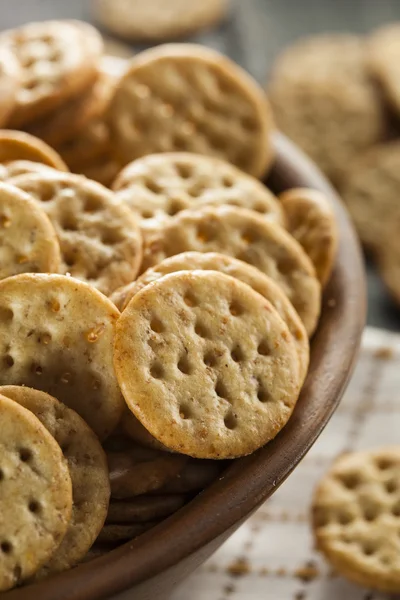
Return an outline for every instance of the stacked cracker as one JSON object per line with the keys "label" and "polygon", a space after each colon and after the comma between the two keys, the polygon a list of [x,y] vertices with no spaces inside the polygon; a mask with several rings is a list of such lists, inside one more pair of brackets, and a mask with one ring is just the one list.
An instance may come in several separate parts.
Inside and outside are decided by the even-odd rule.
{"label": "stacked cracker", "polygon": [[[0,133],[0,259],[0,340],[0,402],[6,434],[0,434],[0,585],[1,591],[88,560],[145,531],[175,511],[218,476],[227,460],[250,454],[275,437],[291,417],[309,366],[309,340],[318,324],[322,289],[330,278],[337,243],[336,224],[328,202],[322,194],[308,189],[287,190],[279,199],[260,181],[272,164],[272,116],[265,96],[252,79],[226,58],[202,47],[177,45],[159,47],[134,57],[110,85],[104,102],[104,78],[99,73],[101,46],[96,30],[76,22],[48,22],[5,33],[0,40],[21,75],[7,120],[57,145],[66,161],[48,144],[27,132],[3,129]],[[82,173],[98,148],[106,148],[119,172],[109,189],[85,176],[68,172],[67,162]],[[99,123],[107,133],[107,142],[92,134]],[[14,505],[16,495],[21,507],[15,520]],[[36,471],[44,475],[41,487],[34,478]]]}
{"label": "stacked cracker", "polygon": [[278,126],[308,153],[338,188],[349,209],[364,247],[373,255],[387,288],[396,302],[400,304],[400,250],[397,233],[400,215],[398,199],[400,191],[400,149],[399,140],[400,90],[399,86],[400,28],[398,24],[391,24],[380,29],[365,38],[344,34],[323,35],[302,40],[285,51],[277,60],[272,71],[268,91]]}

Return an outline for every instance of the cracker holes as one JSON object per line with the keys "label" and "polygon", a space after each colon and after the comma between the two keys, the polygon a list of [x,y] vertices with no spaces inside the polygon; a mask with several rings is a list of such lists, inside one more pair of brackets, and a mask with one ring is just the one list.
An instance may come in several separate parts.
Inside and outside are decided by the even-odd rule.
{"label": "cracker holes", "polygon": [[187,164],[176,164],[175,167],[177,172],[182,179],[188,179],[192,176],[193,172],[193,168],[191,165]]}
{"label": "cracker holes", "polygon": [[161,333],[164,331],[164,327],[162,322],[157,317],[153,317],[150,323],[150,327],[153,332],[157,333]]}
{"label": "cracker holes", "polygon": [[389,459],[382,457],[381,457],[376,460],[376,465],[379,470],[383,471],[388,469],[392,467],[393,466],[393,462]]}
{"label": "cracker holes", "polygon": [[235,182],[234,181],[233,177],[230,175],[225,175],[222,180],[223,186],[227,188],[231,188],[233,187]]}
{"label": "cracker holes", "polygon": [[33,500],[29,502],[28,507],[29,511],[33,514],[39,514],[41,511],[41,506],[39,502],[34,500]]}
{"label": "cracker holes", "polygon": [[40,189],[39,199],[44,202],[49,202],[53,200],[54,198],[54,188],[50,184],[46,184]]}
{"label": "cracker holes", "polygon": [[179,361],[177,365],[178,370],[182,373],[186,375],[190,375],[192,371],[192,367],[187,357],[188,356],[182,356]]}
{"label": "cracker holes", "polygon": [[226,386],[222,380],[218,379],[215,385],[215,392],[218,397],[227,400],[229,395]]}
{"label": "cracker holes", "polygon": [[213,238],[212,234],[208,227],[200,225],[197,230],[196,235],[198,241],[204,244],[210,242]]}
{"label": "cracker holes", "polygon": [[244,310],[242,305],[236,301],[232,301],[229,307],[230,314],[233,316],[239,316],[243,314]]}
{"label": "cracker holes", "polygon": [[70,267],[74,266],[76,263],[76,257],[74,253],[70,252],[71,253],[65,253],[64,256],[64,261],[67,266]]}
{"label": "cracker holes", "polygon": [[94,195],[88,195],[84,200],[84,211],[87,212],[92,213],[100,211],[103,208],[102,203],[99,198]]}
{"label": "cracker holes", "polygon": [[144,219],[150,219],[154,217],[155,215],[155,213],[153,211],[144,209],[141,212],[141,217]]}
{"label": "cracker holes", "polygon": [[260,203],[256,203],[253,207],[253,210],[257,212],[258,213],[262,214],[266,214],[268,211],[264,205]]}
{"label": "cracker holes", "polygon": [[31,371],[38,376],[40,376],[43,374],[43,370],[42,366],[35,363],[33,363],[31,367]]}
{"label": "cracker holes", "polygon": [[65,215],[61,222],[61,226],[63,230],[68,231],[77,231],[78,227],[77,221],[75,217],[72,215]]}
{"label": "cracker holes", "polygon": [[363,552],[365,556],[371,556],[375,553],[377,549],[375,544],[371,541],[365,541],[362,546],[362,552]]}
{"label": "cracker holes", "polygon": [[13,311],[10,308],[1,306],[3,307],[0,307],[0,320],[4,322],[5,321],[9,321],[13,319],[14,315]]}
{"label": "cracker holes", "polygon": [[196,198],[197,198],[203,195],[206,190],[206,187],[202,184],[198,182],[196,182],[188,189],[188,193],[191,197]]}
{"label": "cracker holes", "polygon": [[244,355],[242,349],[241,350],[240,346],[235,346],[231,351],[231,357],[234,362],[238,363],[244,360]]}
{"label": "cracker holes", "polygon": [[172,200],[169,204],[167,209],[167,213],[169,216],[173,216],[185,209],[185,207],[182,202],[181,202],[177,200]]}
{"label": "cracker holes", "polygon": [[5,367],[9,368],[13,367],[14,364],[14,360],[12,356],[11,355],[8,355],[4,356],[3,360]]}
{"label": "cracker holes", "polygon": [[51,341],[52,339],[51,334],[47,333],[43,333],[39,338],[39,342],[45,345],[48,345]]}
{"label": "cracker holes", "polygon": [[164,376],[164,369],[161,363],[157,362],[156,362],[152,364],[150,368],[150,372],[151,376],[155,379],[162,379]]}
{"label": "cracker holes", "polygon": [[203,360],[204,364],[208,367],[213,367],[216,365],[217,361],[216,355],[212,352],[208,352],[204,355]]}
{"label": "cracker holes", "polygon": [[26,448],[22,447],[24,448],[20,448],[18,452],[19,456],[21,462],[27,463],[31,461],[33,457],[32,451],[30,449]]}
{"label": "cracker holes", "polygon": [[147,177],[144,181],[144,186],[151,192],[155,194],[159,194],[163,192],[163,188],[153,180]]}
{"label": "cracker holes", "polygon": [[4,477],[5,479],[4,473],[2,469],[0,469],[0,482],[4,480]]}
{"label": "cracker holes", "polygon": [[190,408],[187,404],[181,404],[179,408],[179,415],[182,420],[187,420],[191,418],[192,414],[192,412]]}
{"label": "cracker holes", "polygon": [[397,481],[392,479],[386,482],[385,483],[385,488],[388,494],[391,494],[396,492],[398,488],[398,486]]}
{"label": "cracker holes", "polygon": [[229,430],[234,430],[237,426],[237,418],[235,414],[231,411],[229,411],[225,417],[224,419],[224,423],[225,427]]}
{"label": "cracker holes", "polygon": [[248,245],[252,244],[256,241],[257,237],[254,232],[249,230],[246,230],[241,233],[241,239],[244,243]]}
{"label": "cracker holes", "polygon": [[278,261],[277,266],[278,271],[283,275],[288,275],[293,272],[296,268],[296,267],[293,260],[289,257],[285,257]]}
{"label": "cracker holes", "polygon": [[342,474],[338,476],[338,480],[343,486],[349,490],[353,490],[357,488],[360,483],[360,481],[359,476],[355,473],[349,473],[345,474]]}
{"label": "cracker holes", "polygon": [[330,523],[330,519],[328,515],[324,512],[316,508],[313,517],[314,522],[317,528],[322,528],[328,526]]}
{"label": "cracker holes", "polygon": [[1,551],[5,554],[11,554],[13,550],[12,544],[9,541],[5,540],[0,543],[0,547]]}
{"label": "cracker holes", "polygon": [[61,306],[60,302],[56,299],[52,299],[50,302],[50,307],[51,311],[56,313],[60,311],[61,307]]}
{"label": "cracker holes", "polygon": [[343,510],[338,513],[337,518],[338,521],[340,525],[344,526],[348,525],[353,522],[355,518],[352,514],[347,511]]}
{"label": "cracker holes", "polygon": [[393,516],[398,517],[400,517],[400,503],[398,502],[392,507],[392,511]]}
{"label": "cracker holes", "polygon": [[262,340],[259,344],[257,350],[258,354],[262,356],[270,356],[271,354],[271,350],[266,340]]}
{"label": "cracker holes", "polygon": [[0,227],[1,227],[6,229],[10,227],[12,223],[11,219],[7,216],[3,214],[4,215],[0,215]]}
{"label": "cracker holes", "polygon": [[368,522],[372,522],[376,520],[378,518],[379,514],[379,510],[377,507],[373,506],[369,506],[364,508],[363,515],[364,519]]}
{"label": "cracker holes", "polygon": [[207,339],[208,337],[208,332],[204,325],[202,323],[198,322],[195,325],[195,334],[204,339]]}
{"label": "cracker holes", "polygon": [[271,397],[269,393],[261,382],[258,382],[257,396],[258,400],[262,403],[265,403],[271,400]]}
{"label": "cracker holes", "polygon": [[189,292],[184,297],[184,301],[187,306],[191,307],[195,307],[197,304],[197,300],[194,296],[194,295]]}

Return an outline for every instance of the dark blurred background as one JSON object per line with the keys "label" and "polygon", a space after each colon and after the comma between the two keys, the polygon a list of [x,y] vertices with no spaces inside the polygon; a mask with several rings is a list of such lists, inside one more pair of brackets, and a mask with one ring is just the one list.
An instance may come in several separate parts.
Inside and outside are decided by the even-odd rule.
{"label": "dark blurred background", "polygon": [[[225,53],[245,68],[262,84],[266,82],[269,69],[275,56],[286,46],[302,36],[331,31],[342,31],[364,33],[382,24],[400,20],[400,0],[232,0],[232,8],[229,18],[218,28],[211,32],[193,37],[190,41],[206,44]],[[4,0],[0,0],[0,16],[1,30],[30,21],[57,18],[76,18],[94,22],[90,0]],[[395,307],[385,292],[382,284],[372,268],[368,267],[369,308],[368,323],[372,325],[400,331],[400,309]],[[110,45],[110,51],[114,51],[114,47]],[[120,50],[117,44],[116,53]]]}

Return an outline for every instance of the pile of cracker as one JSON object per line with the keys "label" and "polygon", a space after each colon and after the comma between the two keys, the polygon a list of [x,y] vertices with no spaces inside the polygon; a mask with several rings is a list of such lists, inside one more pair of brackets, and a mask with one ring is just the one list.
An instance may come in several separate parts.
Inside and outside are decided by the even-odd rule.
{"label": "pile of cracker", "polygon": [[278,127],[308,153],[338,188],[351,214],[363,245],[373,258],[386,285],[394,300],[400,305],[400,248],[398,230],[400,223],[400,113],[400,24],[394,23],[374,31],[366,37],[338,33],[311,37],[299,41],[278,56],[273,67],[268,87],[268,92]]}
{"label": "pile of cracker", "polygon": [[0,408],[2,420],[0,443],[0,591],[37,580],[90,559],[145,532],[185,504],[224,470],[227,461],[252,453],[274,438],[290,419],[308,371],[309,341],[317,326],[321,307],[321,292],[331,276],[337,244],[336,222],[328,201],[320,192],[308,189],[289,189],[278,197],[260,181],[271,167],[273,156],[271,110],[262,90],[248,75],[223,55],[196,45],[166,45],[141,53],[122,65],[102,56],[102,41],[97,31],[85,23],[52,21],[27,25],[0,35],[1,83],[10,94],[1,96],[0,167]]}

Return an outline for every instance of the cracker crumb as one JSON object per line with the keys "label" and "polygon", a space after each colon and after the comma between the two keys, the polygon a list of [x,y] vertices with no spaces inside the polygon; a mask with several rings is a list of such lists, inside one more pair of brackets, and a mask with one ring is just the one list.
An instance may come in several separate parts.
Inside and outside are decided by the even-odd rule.
{"label": "cracker crumb", "polygon": [[251,572],[251,568],[248,561],[245,557],[240,557],[231,563],[227,568],[227,573],[235,577],[241,577],[247,575]]}
{"label": "cracker crumb", "polygon": [[393,348],[389,347],[380,347],[376,351],[375,350],[374,357],[379,359],[382,360],[390,360],[394,357],[394,352]]}
{"label": "cracker crumb", "polygon": [[312,581],[319,576],[319,571],[313,561],[309,561],[303,566],[297,569],[294,574],[297,578],[307,583]]}

